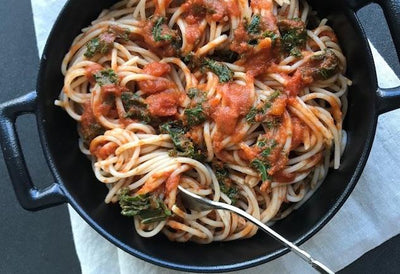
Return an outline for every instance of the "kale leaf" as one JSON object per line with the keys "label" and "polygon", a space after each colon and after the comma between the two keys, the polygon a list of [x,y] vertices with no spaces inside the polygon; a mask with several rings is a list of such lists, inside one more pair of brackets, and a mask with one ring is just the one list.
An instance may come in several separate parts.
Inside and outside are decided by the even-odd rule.
{"label": "kale leaf", "polygon": [[126,118],[138,119],[139,120],[146,123],[150,123],[152,120],[151,116],[146,103],[145,103],[144,99],[139,96],[138,95],[131,92],[122,92],[121,97],[121,98],[124,108],[126,112]]}
{"label": "kale leaf", "polygon": [[261,159],[255,159],[251,162],[250,166],[255,169],[260,173],[262,181],[271,180],[271,176],[267,173],[267,171],[269,168],[270,167],[268,163],[265,162],[260,160]]}
{"label": "kale leaf", "polygon": [[211,71],[219,77],[219,82],[228,82],[232,80],[234,74],[232,70],[226,65],[222,63],[209,58],[205,58],[203,62],[203,66]]}
{"label": "kale leaf", "polygon": [[246,31],[250,34],[258,34],[260,31],[260,15],[254,15],[251,20],[249,24],[247,24],[246,29]]}
{"label": "kale leaf", "polygon": [[196,88],[190,88],[188,91],[188,97],[191,99],[191,103],[189,107],[188,107],[184,110],[185,120],[189,128],[190,127],[195,126],[203,123],[206,119],[207,118],[205,113],[203,109],[203,104],[205,100],[205,93],[202,91]]}
{"label": "kale leaf", "polygon": [[94,77],[97,83],[101,86],[112,84],[117,84],[119,79],[118,80],[118,76],[113,69],[109,68],[109,69],[102,70],[94,74]]}
{"label": "kale leaf", "polygon": [[171,41],[173,38],[173,36],[169,34],[162,34],[162,25],[164,24],[165,18],[163,17],[159,17],[155,22],[154,26],[152,30],[152,33],[154,41],[158,42],[161,41]]}
{"label": "kale leaf", "polygon": [[129,189],[122,189],[119,198],[119,203],[122,209],[121,213],[122,215],[131,217],[134,216],[138,216],[143,224],[147,224],[164,220],[173,214],[166,206],[162,200],[158,198],[153,195],[148,194],[132,196],[129,195]]}
{"label": "kale leaf", "polygon": [[170,153],[171,156],[188,157],[200,161],[204,161],[204,156],[201,151],[193,142],[190,138],[185,135],[185,130],[183,125],[179,122],[171,121],[161,125],[160,128],[161,133],[169,134],[174,145],[174,149]]}
{"label": "kale leaf", "polygon": [[229,177],[229,170],[222,164],[224,163],[217,161],[219,162],[213,162],[212,167],[217,179],[220,186],[220,188],[221,192],[227,195],[228,197],[232,202],[232,204],[235,204],[239,198],[239,191],[235,185],[234,187],[234,185]]}
{"label": "kale leaf", "polygon": [[87,48],[85,53],[84,54],[85,57],[90,58],[94,56],[94,55],[98,53],[103,54],[103,55],[108,53],[110,50],[112,46],[112,43],[108,43],[98,37],[96,37],[87,42],[86,46]]}

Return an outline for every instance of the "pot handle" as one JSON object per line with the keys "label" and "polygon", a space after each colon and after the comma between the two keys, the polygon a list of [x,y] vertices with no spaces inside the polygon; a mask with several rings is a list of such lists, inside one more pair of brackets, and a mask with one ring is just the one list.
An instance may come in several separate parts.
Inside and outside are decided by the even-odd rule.
{"label": "pot handle", "polygon": [[[375,0],[376,3],[380,5],[383,11],[386,18],[397,53],[398,59],[400,62],[400,0]],[[378,99],[378,113],[381,114],[395,109],[400,108],[400,87],[395,87],[397,88],[385,89],[379,88],[377,93]]]}
{"label": "pot handle", "polygon": [[25,95],[10,101],[0,104],[0,142],[6,165],[18,200],[23,208],[34,211],[61,204],[66,202],[66,198],[59,184],[54,183],[43,189],[38,189],[33,185],[24,157],[16,129],[15,123],[18,116],[28,113],[35,113],[37,95],[35,90]]}
{"label": "pot handle", "polygon": [[[388,24],[394,44],[397,54],[399,62],[400,60],[400,0],[347,0],[348,5],[355,11],[370,3],[374,2],[381,6]],[[378,114],[382,114],[395,109],[400,108],[400,87],[396,87],[394,88],[385,89],[383,88],[378,88],[377,93],[377,104]]]}

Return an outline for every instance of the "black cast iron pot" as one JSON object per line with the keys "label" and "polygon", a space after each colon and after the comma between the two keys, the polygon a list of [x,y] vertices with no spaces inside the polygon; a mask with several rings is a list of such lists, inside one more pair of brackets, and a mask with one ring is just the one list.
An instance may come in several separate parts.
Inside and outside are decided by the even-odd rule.
{"label": "black cast iron pot", "polygon": [[[72,42],[73,38],[99,14],[101,10],[112,5],[116,1],[106,0],[70,0],[63,9],[52,30],[42,57],[37,86],[37,90],[14,100],[4,103],[0,107],[0,134],[3,153],[18,200],[25,209],[38,210],[64,203],[70,203],[79,214],[99,233],[120,248],[135,256],[157,265],[186,271],[207,272],[217,272],[237,270],[267,262],[289,251],[271,238],[261,233],[250,239],[228,242],[218,242],[207,245],[171,242],[162,235],[148,239],[142,238],[135,233],[132,219],[121,216],[118,205],[111,206],[103,203],[107,191],[105,187],[95,179],[89,162],[79,149],[75,122],[60,108],[53,105],[63,85],[63,77],[60,71],[61,62]],[[274,229],[296,244],[301,244],[322,228],[339,209],[351,192],[360,176],[369,154],[374,137],[378,115],[400,107],[400,88],[385,90],[378,88],[373,60],[365,35],[355,14],[358,9],[372,1],[362,0],[342,1],[338,0],[310,1],[311,6],[318,11],[320,17],[327,17],[329,22],[336,32],[348,62],[348,77],[354,82],[349,91],[349,110],[344,126],[348,134],[348,142],[339,170],[331,170],[321,188],[299,209],[284,219],[273,225]],[[44,153],[56,182],[44,189],[37,189],[32,182],[25,163],[15,126],[15,121],[18,116],[25,113],[35,113]],[[384,10],[399,57],[400,55],[400,0],[377,0]]]}

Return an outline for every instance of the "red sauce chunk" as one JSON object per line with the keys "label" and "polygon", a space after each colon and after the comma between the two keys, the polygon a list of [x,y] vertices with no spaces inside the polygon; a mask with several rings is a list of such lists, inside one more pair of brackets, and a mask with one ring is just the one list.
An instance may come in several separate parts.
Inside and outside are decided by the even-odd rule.
{"label": "red sauce chunk", "polygon": [[183,99],[182,93],[175,90],[167,90],[162,92],[148,96],[145,101],[148,106],[149,111],[152,116],[157,116],[161,117],[172,116],[177,114],[177,109],[180,105]]}
{"label": "red sauce chunk", "polygon": [[219,84],[217,88],[218,92],[222,93],[222,99],[219,105],[213,108],[211,116],[216,123],[220,132],[225,135],[231,135],[235,131],[236,125],[240,116],[246,115],[250,109],[253,103],[251,96],[251,92],[247,86],[240,85],[236,83],[228,83],[224,84]]}
{"label": "red sauce chunk", "polygon": [[[167,79],[159,79],[155,80],[148,80],[138,81],[138,85],[141,91],[146,94],[152,94],[160,92],[175,87],[174,83],[173,83]],[[167,75],[171,70],[171,68],[169,64],[157,62],[153,62],[148,64],[143,68],[143,72],[146,74],[158,77],[162,77]]]}
{"label": "red sauce chunk", "polygon": [[273,102],[271,106],[268,110],[268,115],[279,116],[281,116],[284,112],[286,110],[287,102],[287,96],[284,94],[282,94],[276,98]]}
{"label": "red sauce chunk", "polygon": [[116,143],[111,142],[103,145],[99,145],[96,147],[94,147],[90,146],[90,150],[91,154],[96,156],[97,158],[104,159],[109,158],[107,157],[114,153],[118,146]]}
{"label": "red sauce chunk", "polygon": [[266,72],[267,72],[272,60],[271,49],[271,40],[263,40],[263,41],[259,43],[262,48],[261,50],[255,53],[254,53],[247,57],[243,64],[246,69],[247,73],[252,76],[255,77]]}

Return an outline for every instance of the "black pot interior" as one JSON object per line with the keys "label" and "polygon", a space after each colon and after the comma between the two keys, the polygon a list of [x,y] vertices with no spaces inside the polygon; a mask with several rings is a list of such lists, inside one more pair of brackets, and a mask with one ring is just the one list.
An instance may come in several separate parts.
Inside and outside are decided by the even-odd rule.
{"label": "black pot interior", "polygon": [[[158,264],[187,270],[208,271],[232,270],[234,266],[240,268],[273,259],[283,251],[282,246],[263,233],[259,233],[251,239],[228,242],[218,242],[207,245],[171,242],[162,235],[148,239],[141,238],[135,232],[132,220],[120,215],[118,206],[103,204],[107,189],[95,179],[88,159],[79,151],[76,124],[65,112],[53,104],[63,85],[63,78],[60,71],[61,62],[74,37],[98,15],[102,9],[110,6],[116,1],[106,0],[71,0],[67,5],[57,22],[51,34],[43,56],[38,82],[39,105],[38,122],[44,148],[49,163],[56,178],[66,189],[72,205],[102,234],[127,251]],[[327,17],[337,33],[338,37],[348,61],[348,75],[354,82],[349,91],[349,109],[344,128],[348,134],[348,144],[342,160],[341,168],[336,171],[331,170],[326,180],[313,197],[299,209],[284,219],[274,224],[273,228],[290,240],[301,243],[321,228],[337,210],[341,203],[350,193],[359,176],[366,161],[374,133],[376,120],[375,103],[376,78],[369,50],[365,39],[353,12],[347,8],[344,1],[309,1],[313,8],[317,10],[320,17]]]}

